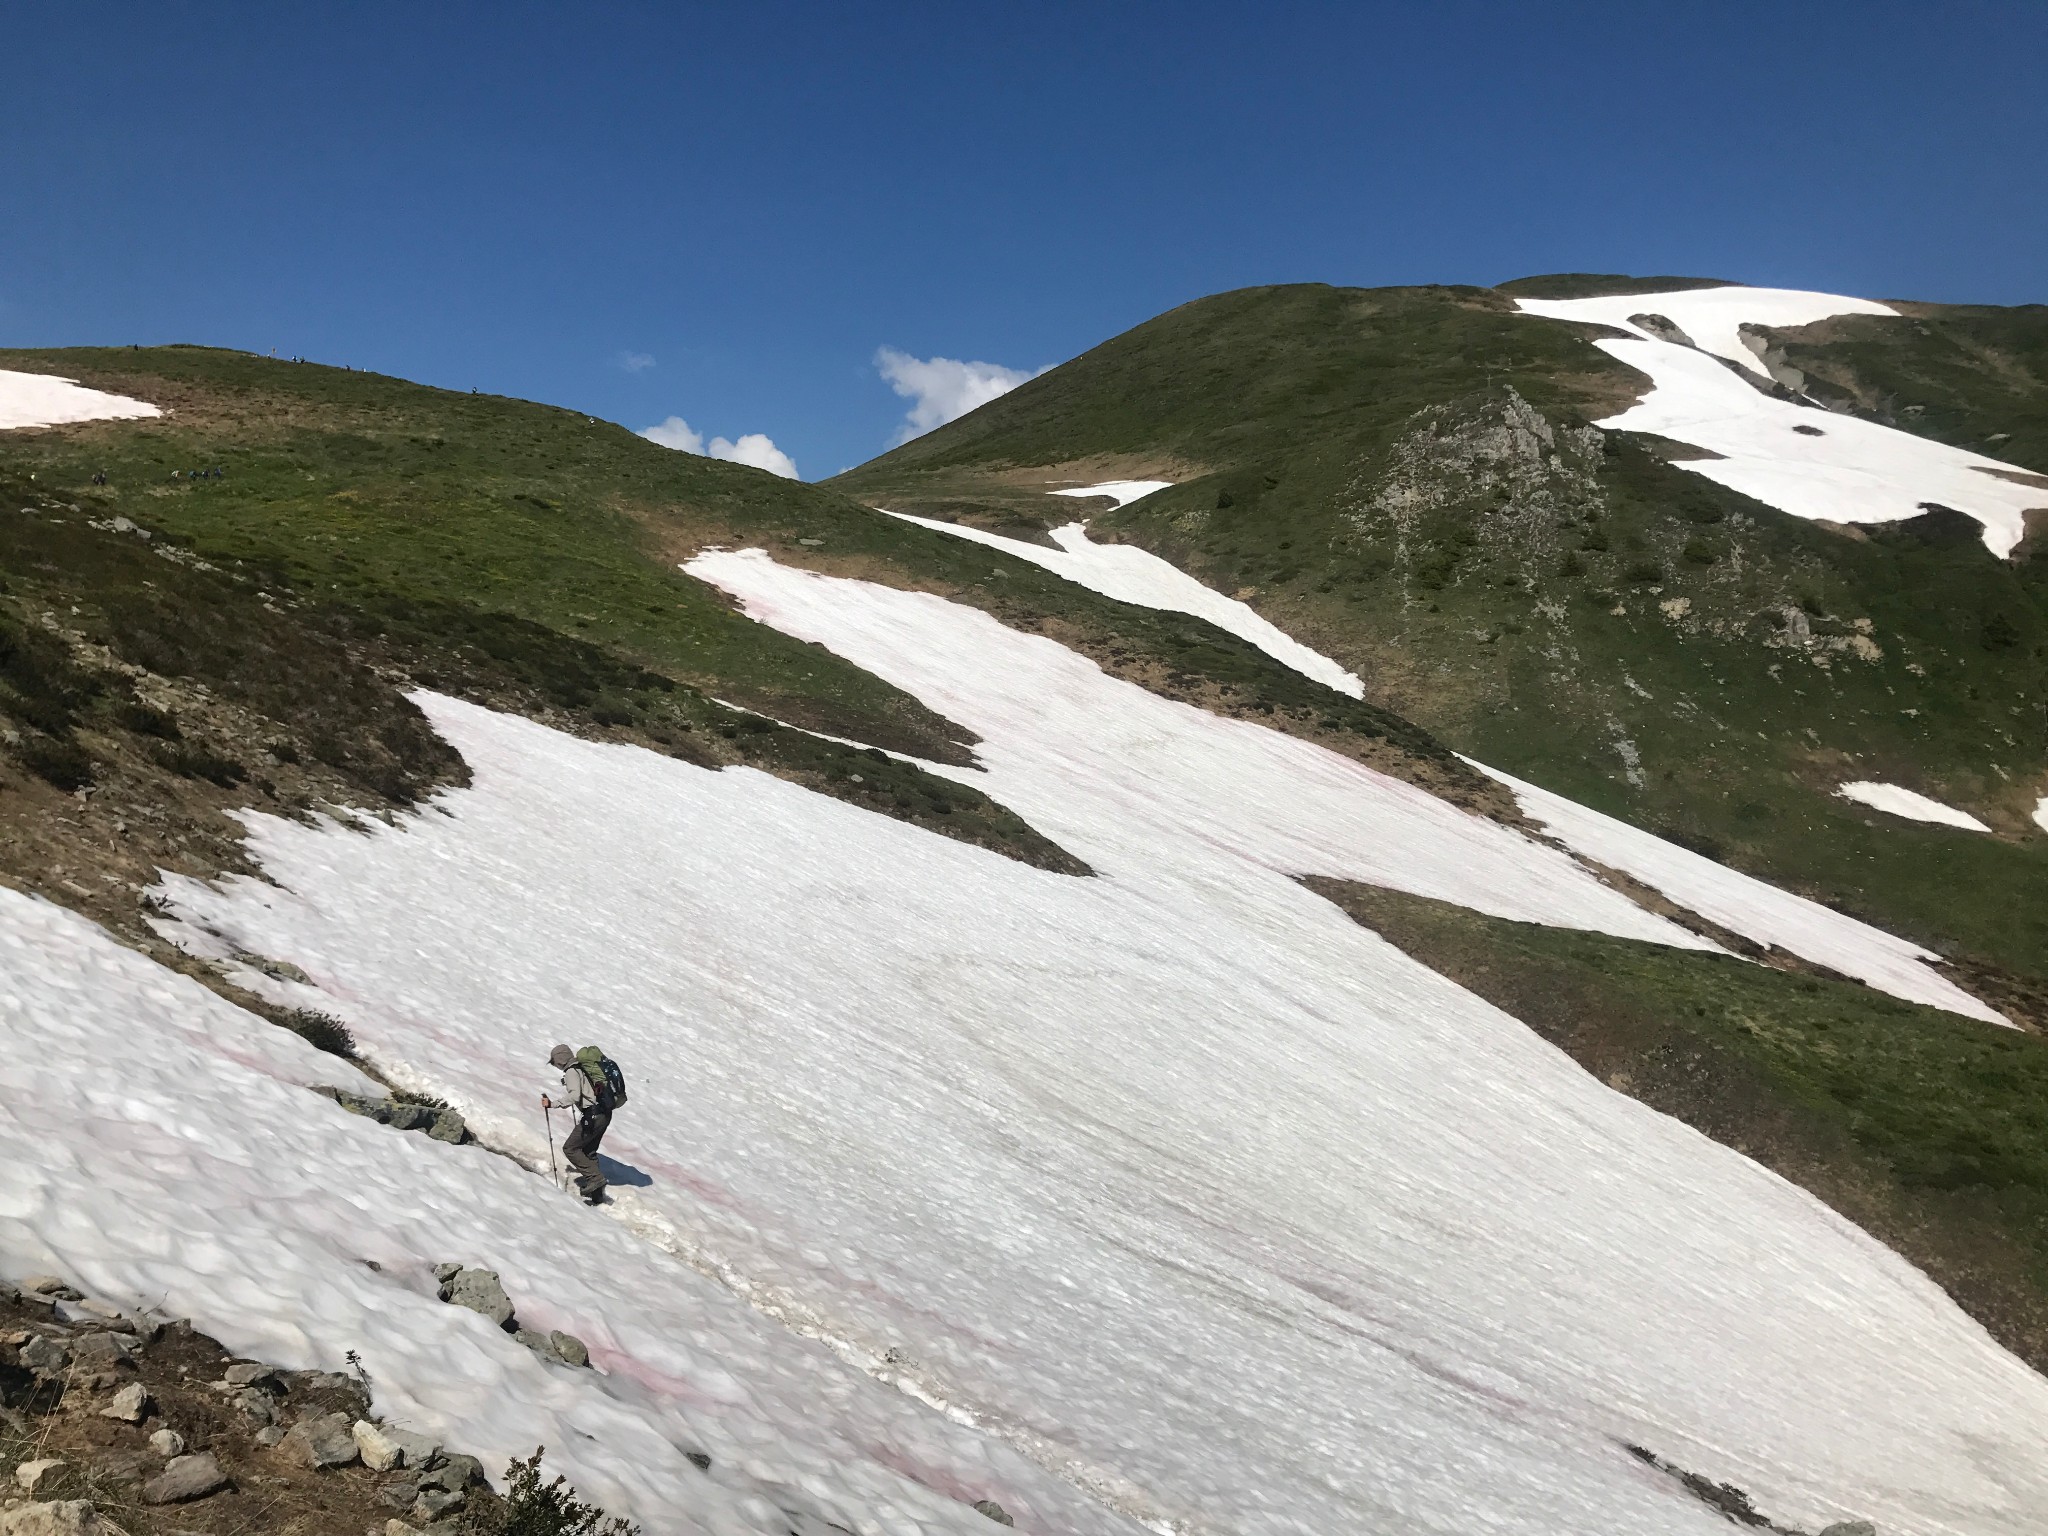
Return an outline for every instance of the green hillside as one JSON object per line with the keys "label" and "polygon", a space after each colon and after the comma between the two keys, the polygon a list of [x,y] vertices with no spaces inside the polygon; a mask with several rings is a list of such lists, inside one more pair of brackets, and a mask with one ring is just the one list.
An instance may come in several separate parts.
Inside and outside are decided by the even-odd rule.
{"label": "green hillside", "polygon": [[[1356,290],[1304,285],[1244,290],[1186,305],[1117,337],[956,422],[838,478],[833,485],[874,504],[1014,529],[1071,519],[1074,503],[1047,501],[1047,487],[1138,475],[1180,482],[1117,513],[1098,506],[1092,530],[1155,550],[1358,672],[1372,701],[1412,719],[1455,747],[1930,945],[1993,989],[2048,971],[2048,846],[2029,814],[2047,788],[2048,565],[1992,558],[1967,519],[1939,512],[1887,528],[1835,529],[1780,514],[1667,463],[1670,444],[1588,429],[1638,396],[1647,383],[1591,345],[1595,329],[1520,316],[1506,291],[1463,288]],[[1831,794],[1852,777],[1899,782],[1976,812],[1996,837],[1962,835],[1867,812]],[[2041,323],[2030,311],[1972,311],[1929,327],[1935,338],[1996,330],[2018,354]],[[1908,359],[1937,354],[1902,343],[1883,353],[1895,415],[1947,422],[1937,399],[1910,413]],[[1611,278],[1557,278],[1523,284],[1563,292],[1614,291]],[[2009,372],[2012,398],[2041,400]]]}

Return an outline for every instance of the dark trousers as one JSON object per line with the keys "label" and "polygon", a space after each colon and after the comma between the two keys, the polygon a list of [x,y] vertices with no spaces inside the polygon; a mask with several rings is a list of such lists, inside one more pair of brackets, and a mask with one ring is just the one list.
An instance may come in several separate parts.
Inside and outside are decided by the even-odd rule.
{"label": "dark trousers", "polygon": [[579,1193],[587,1200],[601,1194],[607,1185],[596,1155],[609,1126],[610,1114],[602,1112],[590,1112],[582,1115],[564,1143],[563,1151],[567,1162],[576,1175]]}

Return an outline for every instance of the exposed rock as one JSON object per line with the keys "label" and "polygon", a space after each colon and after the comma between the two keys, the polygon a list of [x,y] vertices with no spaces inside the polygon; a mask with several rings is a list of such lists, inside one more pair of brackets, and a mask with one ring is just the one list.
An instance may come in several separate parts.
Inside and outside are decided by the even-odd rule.
{"label": "exposed rock", "polygon": [[141,1342],[130,1334],[112,1332],[94,1332],[77,1339],[71,1345],[73,1359],[81,1369],[96,1371],[113,1370],[132,1366]]}
{"label": "exposed rock", "polygon": [[464,1266],[458,1263],[448,1263],[433,1266],[432,1272],[438,1282],[444,1283],[452,1279],[461,1272]]}
{"label": "exposed rock", "polygon": [[170,1460],[162,1474],[149,1480],[142,1489],[142,1502],[151,1505],[182,1503],[205,1497],[226,1487],[229,1480],[211,1451],[180,1456]]}
{"label": "exposed rock", "polygon": [[14,1476],[17,1484],[24,1492],[34,1494],[46,1483],[51,1481],[67,1465],[59,1458],[40,1458],[21,1463],[15,1470]]}
{"label": "exposed rock", "polygon": [[379,1502],[392,1509],[409,1510],[416,1501],[419,1493],[418,1478],[404,1478],[381,1485],[377,1495]]}
{"label": "exposed rock", "polygon": [[445,1454],[442,1463],[420,1476],[419,1485],[422,1490],[437,1488],[448,1491],[459,1491],[482,1483],[484,1479],[482,1464],[478,1458],[464,1454]]}
{"label": "exposed rock", "polygon": [[39,1335],[18,1350],[18,1359],[22,1365],[40,1374],[53,1375],[62,1371],[69,1362],[71,1352],[63,1342],[47,1336]]}
{"label": "exposed rock", "polygon": [[972,1506],[978,1512],[997,1524],[1005,1526],[1014,1526],[1014,1520],[999,1503],[991,1500],[980,1500]]}
{"label": "exposed rock", "polygon": [[0,1513],[0,1536],[98,1536],[106,1529],[89,1500],[33,1503]]}
{"label": "exposed rock", "polygon": [[418,1529],[399,1519],[394,1518],[387,1521],[383,1529],[383,1536],[419,1536]]}
{"label": "exposed rock", "polygon": [[300,1465],[321,1469],[345,1465],[356,1461],[360,1454],[349,1415],[332,1413],[307,1418],[295,1425],[284,1435],[279,1447],[281,1454]]}
{"label": "exposed rock", "polygon": [[165,1427],[152,1433],[149,1443],[154,1453],[168,1460],[183,1454],[185,1447],[184,1437],[175,1431]]}
{"label": "exposed rock", "polygon": [[282,1394],[284,1387],[274,1368],[257,1362],[238,1362],[227,1367],[223,1379],[231,1386],[243,1388],[255,1388],[268,1392]]}
{"label": "exposed rock", "polygon": [[282,1427],[273,1424],[257,1431],[253,1438],[258,1447],[269,1448],[274,1447],[282,1441],[286,1433]]}
{"label": "exposed rock", "polygon": [[230,1395],[229,1402],[246,1416],[264,1427],[275,1427],[280,1419],[275,1401],[268,1393],[252,1388],[243,1388]]}
{"label": "exposed rock", "polygon": [[556,1356],[568,1365],[581,1368],[588,1367],[590,1360],[588,1349],[581,1340],[572,1335],[559,1331],[550,1332],[549,1340]]}
{"label": "exposed rock", "polygon": [[467,1137],[466,1123],[461,1114],[451,1109],[438,1111],[427,1133],[431,1139],[450,1144],[461,1144]]}
{"label": "exposed rock", "polygon": [[442,1301],[465,1307],[490,1319],[493,1323],[509,1332],[515,1330],[514,1309],[496,1273],[487,1270],[462,1268],[441,1286],[439,1296]]}
{"label": "exposed rock", "polygon": [[429,1523],[462,1509],[466,1501],[466,1495],[463,1491],[432,1488],[424,1488],[418,1496],[412,1510],[414,1519]]}
{"label": "exposed rock", "polygon": [[1825,1527],[1818,1536],[1877,1536],[1876,1526],[1868,1521],[1856,1520],[1836,1523]]}
{"label": "exposed rock", "polygon": [[375,1471],[386,1471],[399,1467],[403,1460],[403,1453],[396,1443],[388,1437],[380,1426],[368,1420],[359,1419],[351,1426],[351,1432],[364,1465]]}
{"label": "exposed rock", "polygon": [[82,1293],[66,1284],[60,1277],[46,1274],[39,1274],[26,1277],[20,1283],[20,1290],[48,1299],[76,1302],[84,1299]]}
{"label": "exposed rock", "polygon": [[140,1423],[146,1416],[151,1405],[149,1394],[141,1382],[132,1382],[118,1390],[111,1400],[99,1410],[101,1416],[127,1423]]}

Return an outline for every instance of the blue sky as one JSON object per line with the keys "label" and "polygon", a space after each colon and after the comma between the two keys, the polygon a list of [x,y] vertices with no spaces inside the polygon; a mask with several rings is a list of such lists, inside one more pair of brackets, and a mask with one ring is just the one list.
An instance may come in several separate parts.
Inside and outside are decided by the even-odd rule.
{"label": "blue sky", "polygon": [[[2002,303],[2048,301],[2048,4],[983,4],[104,6],[74,2],[9,14],[0,148],[0,344],[196,341],[297,355],[570,405],[641,428],[678,417],[707,446],[763,433],[811,479],[867,459],[954,400],[940,357],[1035,371],[1186,299],[1251,283],[1489,282],[1555,269],[1692,273],[1877,296]],[[890,347],[923,396],[899,397],[876,366]]]}

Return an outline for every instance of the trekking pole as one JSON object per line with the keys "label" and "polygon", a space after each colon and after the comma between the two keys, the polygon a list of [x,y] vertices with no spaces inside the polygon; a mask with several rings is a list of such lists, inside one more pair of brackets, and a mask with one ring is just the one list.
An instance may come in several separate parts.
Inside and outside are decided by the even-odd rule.
{"label": "trekking pole", "polygon": [[559,1171],[556,1161],[555,1148],[552,1136],[552,1108],[544,1104],[544,1117],[546,1125],[546,1137],[550,1159],[551,1179],[558,1191],[562,1186]]}

